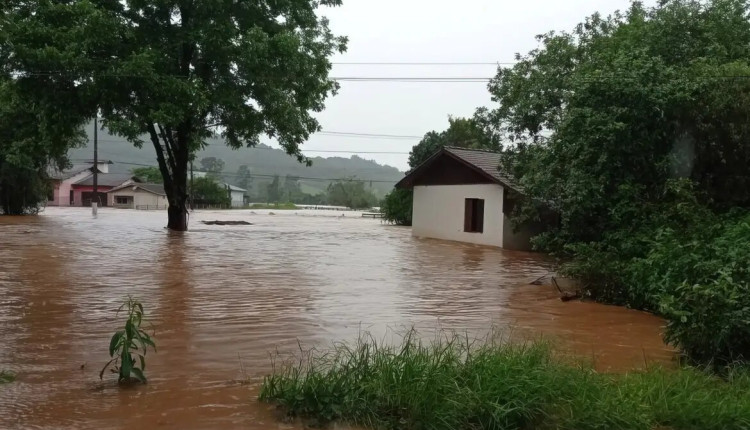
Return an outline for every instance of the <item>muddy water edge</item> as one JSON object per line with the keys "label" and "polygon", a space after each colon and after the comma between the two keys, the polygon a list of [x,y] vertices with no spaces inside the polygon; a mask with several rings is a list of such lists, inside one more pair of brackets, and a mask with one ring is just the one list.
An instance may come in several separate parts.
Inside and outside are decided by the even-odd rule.
{"label": "muddy water edge", "polygon": [[[336,340],[353,340],[361,330],[383,338],[413,325],[426,334],[438,328],[466,331],[473,336],[485,336],[492,327],[512,327],[514,332],[552,337],[577,354],[594,359],[597,368],[620,370],[656,362],[669,363],[673,354],[661,341],[662,320],[645,313],[587,303],[561,303],[551,286],[532,286],[528,282],[547,273],[551,264],[539,255],[412,238],[408,229],[382,225],[378,220],[314,211],[290,211],[273,215],[266,211],[194,212],[191,216],[189,233],[165,231],[166,213],[102,209],[94,220],[86,208],[49,208],[39,217],[0,217],[0,367],[19,375],[15,383],[0,386],[0,428],[80,429],[161,428],[231,428],[260,429],[297,427],[277,420],[273,408],[255,401],[262,377],[271,370],[271,355],[293,353],[299,346],[325,346]],[[129,294],[143,301],[159,352],[147,356],[148,385],[122,389],[112,374],[99,381],[100,368],[107,360],[108,339],[123,321],[114,312]],[[247,220],[252,226],[205,226],[200,220]]]}

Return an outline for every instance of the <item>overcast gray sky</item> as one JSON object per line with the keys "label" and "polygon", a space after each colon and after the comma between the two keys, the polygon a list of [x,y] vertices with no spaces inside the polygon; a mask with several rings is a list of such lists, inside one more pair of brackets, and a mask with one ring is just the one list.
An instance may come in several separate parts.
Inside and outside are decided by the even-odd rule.
{"label": "overcast gray sky", "polygon": [[[630,0],[344,0],[343,7],[322,9],[322,13],[330,19],[334,33],[349,36],[348,52],[333,58],[334,62],[512,62],[516,52],[524,53],[537,46],[534,36],[552,30],[570,30],[587,16],[597,11],[605,14],[629,8]],[[318,116],[325,131],[423,136],[428,131],[446,129],[448,115],[470,116],[478,106],[492,105],[485,83],[342,82],[339,94],[328,100],[326,110]],[[489,77],[495,75],[496,65],[433,66],[335,65],[331,75],[335,77]],[[407,152],[420,140],[359,138],[314,135],[302,150]],[[408,156],[404,154],[359,154],[363,157],[406,170]],[[351,156],[347,154],[307,152],[312,156]]]}

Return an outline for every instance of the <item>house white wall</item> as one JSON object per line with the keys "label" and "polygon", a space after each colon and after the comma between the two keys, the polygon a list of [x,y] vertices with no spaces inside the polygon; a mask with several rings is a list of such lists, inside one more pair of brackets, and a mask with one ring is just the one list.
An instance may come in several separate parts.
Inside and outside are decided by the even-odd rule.
{"label": "house white wall", "polygon": [[[415,186],[413,200],[412,232],[413,236],[459,241],[492,246],[503,247],[504,241],[503,186],[496,184],[476,184],[472,185],[441,185]],[[472,233],[464,232],[465,203],[466,198],[484,199],[484,221],[482,233]]]}
{"label": "house white wall", "polygon": [[231,206],[236,208],[245,206],[244,205],[244,192],[240,191],[231,190],[230,193],[231,202]]}
{"label": "house white wall", "polygon": [[[165,209],[168,205],[168,201],[166,196],[157,195],[149,192],[138,189],[135,192],[131,186],[120,190],[108,193],[109,195],[109,202],[110,206],[120,208],[130,208],[134,209],[140,206],[151,206],[153,210],[157,205],[159,209]],[[133,204],[127,206],[115,204],[117,196],[128,196],[132,198]]]}

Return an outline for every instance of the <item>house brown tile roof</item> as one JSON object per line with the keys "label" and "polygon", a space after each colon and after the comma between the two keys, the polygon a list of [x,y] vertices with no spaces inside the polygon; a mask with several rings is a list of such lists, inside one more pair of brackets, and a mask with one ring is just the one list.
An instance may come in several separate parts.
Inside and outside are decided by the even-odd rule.
{"label": "house brown tile roof", "polygon": [[78,174],[87,170],[93,171],[93,165],[89,164],[81,164],[79,165],[74,165],[69,169],[61,171],[51,167],[48,170],[48,174],[51,179],[64,180],[68,179]]}
{"label": "house brown tile roof", "polygon": [[[116,187],[122,185],[129,181],[136,182],[132,174],[121,174],[99,173],[97,180],[98,185],[107,187],[105,186]],[[93,185],[93,175],[91,175],[74,183],[74,185],[91,186]]]}
{"label": "house brown tile roof", "polygon": [[139,184],[135,184],[136,187],[144,190],[151,193],[159,195],[166,196],[166,192],[165,192],[163,184],[155,184],[147,183],[149,184],[141,183]]}
{"label": "house brown tile roof", "polygon": [[503,175],[499,169],[501,156],[499,153],[482,150],[469,149],[452,147],[444,147],[445,151],[450,153],[490,175],[498,181],[509,186],[513,186],[511,180],[507,175]]}
{"label": "house brown tile roof", "polygon": [[119,191],[126,188],[140,189],[157,195],[166,196],[163,184],[143,183],[134,183],[130,184],[127,184],[116,187],[106,192],[109,193]]}
{"label": "house brown tile roof", "polygon": [[429,165],[442,155],[447,155],[460,161],[499,184],[519,192],[521,192],[521,187],[515,184],[513,180],[508,175],[504,175],[499,169],[501,155],[500,153],[483,150],[461,148],[446,146],[434,154],[423,163],[407,173],[406,177],[396,184],[397,188],[408,178],[414,174],[419,175],[419,172]]}

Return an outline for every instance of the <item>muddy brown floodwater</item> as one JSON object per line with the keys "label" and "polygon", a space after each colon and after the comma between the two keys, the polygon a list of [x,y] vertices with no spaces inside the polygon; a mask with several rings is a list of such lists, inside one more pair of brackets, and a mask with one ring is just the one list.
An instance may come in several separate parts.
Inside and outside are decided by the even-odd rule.
{"label": "muddy brown floodwater", "polygon": [[[661,341],[662,320],[647,314],[588,303],[561,303],[551,286],[529,286],[529,282],[549,272],[549,262],[539,255],[412,238],[409,229],[385,226],[377,220],[313,211],[285,212],[272,215],[265,211],[197,212],[191,215],[190,233],[172,233],[165,231],[166,213],[101,209],[96,220],[86,208],[49,208],[39,217],[0,217],[0,368],[16,372],[17,382],[0,386],[0,428],[117,429],[121,428],[244,429],[295,428],[276,420],[271,407],[255,401],[261,379],[271,369],[271,354],[293,352],[299,343],[306,346],[324,346],[335,340],[354,340],[361,329],[380,336],[413,326],[428,332],[437,328],[466,331],[481,337],[492,327],[515,327],[514,331],[560,338],[560,344],[585,357],[593,357],[598,368],[622,370],[649,362],[669,362],[673,354]],[[107,359],[108,339],[122,322],[114,312],[129,294],[143,301],[159,350],[147,358],[148,385],[119,389],[111,374],[101,383],[97,374]],[[205,226],[199,220],[248,220],[253,226]]]}

